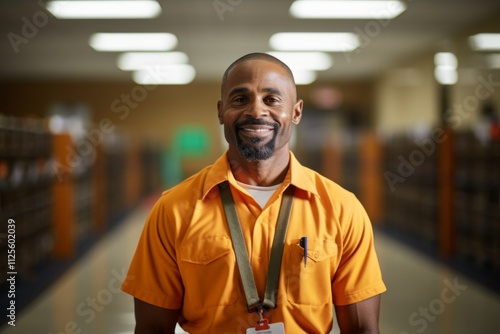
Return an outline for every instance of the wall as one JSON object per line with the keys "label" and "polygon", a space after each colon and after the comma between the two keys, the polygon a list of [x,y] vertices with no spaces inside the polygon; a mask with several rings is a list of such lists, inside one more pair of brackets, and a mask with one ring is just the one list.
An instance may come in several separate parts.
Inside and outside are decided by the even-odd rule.
{"label": "wall", "polygon": [[[474,129],[482,114],[481,110],[487,101],[491,101],[496,107],[497,115],[500,115],[500,70],[487,69],[484,59],[487,52],[476,52],[471,49],[468,39],[471,35],[482,32],[500,32],[500,21],[495,17],[478,24],[474,27],[465,29],[458,33],[431,46],[428,52],[412,59],[395,65],[392,69],[383,74],[376,82],[376,96],[375,121],[377,130],[383,133],[394,134],[409,132],[413,131],[420,126],[431,128],[440,126],[442,120],[454,130],[459,131]],[[442,111],[441,100],[441,88],[434,78],[434,56],[435,52],[453,52],[458,58],[458,82],[448,87],[448,107]],[[487,86],[484,82],[491,82]]]}
{"label": "wall", "polygon": [[416,126],[429,127],[435,126],[438,122],[438,104],[439,100],[438,91],[438,86],[434,79],[433,73],[434,69],[433,58],[433,53],[428,53],[392,69],[381,76],[376,85],[376,108],[375,121],[377,130],[382,133],[395,134],[411,132]]}

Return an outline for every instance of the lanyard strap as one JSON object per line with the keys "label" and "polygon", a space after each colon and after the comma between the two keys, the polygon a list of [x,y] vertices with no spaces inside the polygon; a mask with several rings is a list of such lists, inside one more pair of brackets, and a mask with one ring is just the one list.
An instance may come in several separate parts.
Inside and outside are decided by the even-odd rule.
{"label": "lanyard strap", "polygon": [[284,191],[281,205],[278,217],[275,234],[272,246],[265,291],[264,302],[259,298],[254,279],[239,219],[236,210],[228,181],[219,184],[219,190],[229,228],[239,270],[247,302],[247,307],[249,312],[253,312],[257,311],[263,307],[270,309],[276,307],[276,296],[278,291],[278,287],[284,244],[292,206],[295,188],[292,184]]}

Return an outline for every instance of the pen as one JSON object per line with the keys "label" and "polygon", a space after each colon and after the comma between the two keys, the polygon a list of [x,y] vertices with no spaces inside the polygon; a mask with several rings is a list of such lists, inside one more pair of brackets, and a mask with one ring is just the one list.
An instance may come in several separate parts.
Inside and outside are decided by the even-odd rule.
{"label": "pen", "polygon": [[303,260],[304,262],[304,266],[305,268],[307,264],[308,246],[308,241],[307,237],[302,237],[300,240],[300,246],[303,247],[304,251],[304,256]]}

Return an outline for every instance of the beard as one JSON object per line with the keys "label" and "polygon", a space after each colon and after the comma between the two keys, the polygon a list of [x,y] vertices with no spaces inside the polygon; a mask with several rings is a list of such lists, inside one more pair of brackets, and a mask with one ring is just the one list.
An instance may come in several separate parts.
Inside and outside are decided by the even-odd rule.
{"label": "beard", "polygon": [[237,123],[235,128],[237,129],[242,126],[249,125],[269,125],[274,128],[273,137],[268,142],[261,146],[257,145],[263,140],[260,138],[250,138],[251,143],[247,143],[243,142],[239,136],[236,136],[238,152],[245,160],[250,161],[266,160],[270,158],[274,153],[276,148],[276,141],[278,130],[278,124],[274,124],[261,121],[255,119],[251,119],[243,122]]}

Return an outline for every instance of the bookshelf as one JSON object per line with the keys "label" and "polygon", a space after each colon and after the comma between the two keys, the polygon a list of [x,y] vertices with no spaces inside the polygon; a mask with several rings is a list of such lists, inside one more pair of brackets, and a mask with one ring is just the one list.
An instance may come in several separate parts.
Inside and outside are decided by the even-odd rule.
{"label": "bookshelf", "polygon": [[500,141],[480,142],[470,131],[456,134],[456,140],[454,151],[456,168],[454,174],[455,189],[454,198],[454,210],[456,222],[456,231],[454,235],[456,239],[456,254],[463,261],[475,267],[499,270],[500,266]]}
{"label": "bookshelf", "polygon": [[[421,152],[418,145],[410,137],[400,136],[384,143],[384,150],[383,167],[386,178],[384,187],[385,209],[385,222],[391,227],[412,236],[427,248],[435,248],[437,244],[438,187],[436,177],[437,163],[436,154],[427,155],[414,152]],[[393,173],[398,181],[388,182],[387,173]]]}
{"label": "bookshelf", "polygon": [[[102,142],[92,143],[85,137],[76,139],[67,133],[54,134],[50,132],[45,119],[23,118],[0,115],[0,220],[6,223],[0,224],[0,252],[7,259],[7,221],[12,218],[16,223],[16,268],[20,278],[35,279],[40,269],[54,261],[72,261],[101,234],[120,222],[122,217],[140,201],[142,197],[161,190],[161,151],[158,145],[150,143],[144,147],[139,138],[131,139],[126,133],[121,131],[103,136]],[[2,261],[0,265],[1,279],[5,283],[7,261]]]}
{"label": "bookshelf", "polygon": [[[35,273],[37,268],[48,260],[52,251],[54,235],[51,226],[51,210],[53,203],[52,189],[53,175],[50,167],[51,159],[51,137],[43,121],[35,118],[28,118],[22,119],[0,115],[0,220],[3,224],[0,224],[0,246],[2,257],[7,259],[7,221],[12,218],[15,222],[16,248],[16,270],[20,278],[31,278]],[[7,261],[2,261],[0,265],[1,281],[5,281]]]}

